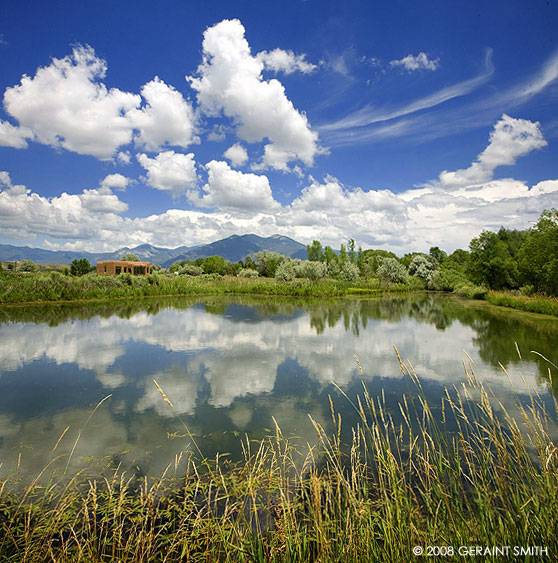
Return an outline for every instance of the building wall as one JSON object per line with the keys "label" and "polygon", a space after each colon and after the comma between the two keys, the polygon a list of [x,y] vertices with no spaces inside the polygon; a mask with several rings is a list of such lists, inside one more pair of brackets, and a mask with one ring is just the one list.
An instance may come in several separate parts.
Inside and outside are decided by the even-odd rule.
{"label": "building wall", "polygon": [[97,263],[97,275],[109,275],[113,276],[122,273],[129,273],[132,275],[146,275],[151,273],[150,262],[116,261],[102,261]]}

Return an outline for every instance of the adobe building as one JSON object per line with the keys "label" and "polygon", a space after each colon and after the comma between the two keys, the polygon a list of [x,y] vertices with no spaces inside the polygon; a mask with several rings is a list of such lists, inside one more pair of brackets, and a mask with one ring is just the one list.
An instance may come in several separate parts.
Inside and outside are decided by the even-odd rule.
{"label": "adobe building", "polygon": [[97,262],[97,275],[117,275],[123,273],[128,273],[134,275],[146,275],[151,273],[150,262],[148,262],[108,260]]}

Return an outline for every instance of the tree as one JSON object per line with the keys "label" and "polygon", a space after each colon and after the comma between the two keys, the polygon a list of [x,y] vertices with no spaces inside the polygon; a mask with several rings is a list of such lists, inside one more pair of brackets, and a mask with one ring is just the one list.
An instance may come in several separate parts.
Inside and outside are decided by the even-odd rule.
{"label": "tree", "polygon": [[86,274],[91,270],[91,266],[89,262],[86,258],[79,258],[81,259],[76,259],[71,262],[70,267],[70,271],[71,275],[76,276],[82,276]]}
{"label": "tree", "polygon": [[543,211],[536,226],[528,233],[518,253],[518,260],[523,282],[533,286],[536,291],[558,296],[558,210],[552,209]]}
{"label": "tree", "polygon": [[357,265],[349,261],[344,263],[341,268],[340,276],[343,280],[351,282],[357,280],[359,276],[359,269]]}
{"label": "tree", "polygon": [[254,258],[255,258],[259,265],[258,271],[262,275],[268,277],[274,277],[278,266],[284,259],[285,261],[285,256],[273,251],[265,250],[260,250],[254,254]]}
{"label": "tree", "polygon": [[438,262],[430,256],[426,256],[422,254],[416,254],[412,259],[409,265],[408,271],[410,275],[413,275],[423,279],[427,282],[431,280],[435,273],[439,268]]}
{"label": "tree", "polygon": [[377,271],[378,278],[382,281],[393,283],[407,283],[408,279],[407,270],[397,259],[388,257],[386,258],[382,258],[379,264]]}
{"label": "tree", "polygon": [[278,266],[275,273],[275,278],[284,281],[292,281],[295,277],[295,269],[292,260],[287,259],[282,262]]}
{"label": "tree", "polygon": [[327,267],[325,263],[314,261],[305,261],[303,263],[302,270],[303,276],[313,281],[320,279],[325,277],[327,273]]}
{"label": "tree", "polygon": [[227,268],[228,262],[223,257],[214,255],[206,258],[202,260],[201,266],[204,272],[208,274],[215,273],[224,276],[227,272]]}
{"label": "tree", "polygon": [[313,261],[324,261],[324,254],[321,243],[317,240],[313,240],[312,244],[307,246],[307,250],[308,260]]}
{"label": "tree", "polygon": [[349,260],[352,264],[356,262],[355,241],[353,238],[349,239],[347,244],[348,252],[348,256]]}
{"label": "tree", "polygon": [[22,272],[35,272],[39,269],[38,268],[37,264],[31,260],[26,259],[21,261],[18,267],[18,270]]}
{"label": "tree", "polygon": [[487,286],[492,289],[517,288],[519,284],[519,272],[516,260],[512,258],[508,246],[495,232],[483,231],[478,237],[471,240],[470,245],[470,254],[467,266],[467,275],[473,282]]}
{"label": "tree", "polygon": [[130,261],[137,262],[141,261],[139,257],[136,255],[132,253],[126,253],[126,254],[122,256],[121,260],[124,261]]}
{"label": "tree", "polygon": [[431,247],[429,251],[429,255],[433,258],[440,264],[447,258],[447,253],[439,248],[438,246],[433,246],[435,247]]}

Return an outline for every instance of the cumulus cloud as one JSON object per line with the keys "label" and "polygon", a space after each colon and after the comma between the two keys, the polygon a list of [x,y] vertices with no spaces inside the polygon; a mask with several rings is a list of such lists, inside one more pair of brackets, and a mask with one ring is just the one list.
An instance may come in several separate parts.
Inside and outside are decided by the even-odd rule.
{"label": "cumulus cloud", "polygon": [[[21,127],[17,128],[5,122],[0,122],[0,144],[22,148],[26,146],[25,138],[32,138],[41,143],[106,160],[111,160],[118,148],[131,142],[135,131],[135,144],[149,151],[155,151],[166,145],[185,147],[200,140],[195,136],[195,119],[192,107],[175,88],[166,84],[157,77],[143,86],[140,95],[122,91],[116,88],[107,88],[103,81],[107,71],[107,64],[88,46],[79,46],[73,49],[72,54],[60,59],[53,58],[50,65],[37,69],[34,77],[23,75],[20,84],[6,89],[4,96],[4,106],[7,112],[20,123]],[[129,163],[129,153],[120,151],[117,157],[123,163]],[[146,103],[141,108],[142,96]]]}
{"label": "cumulus cloud", "polygon": [[150,186],[159,190],[168,191],[175,197],[189,193],[197,185],[197,176],[195,162],[193,153],[186,154],[176,153],[172,150],[159,153],[155,158],[150,158],[145,154],[142,153],[137,155],[137,159],[143,168],[147,170],[147,181]]}
{"label": "cumulus cloud", "polygon": [[248,154],[246,150],[240,143],[236,143],[230,147],[225,152],[223,156],[229,160],[234,167],[239,167],[245,164],[248,160]]}
{"label": "cumulus cloud", "polygon": [[32,134],[28,129],[14,126],[7,122],[0,120],[0,146],[5,146],[15,148],[27,148],[28,144],[26,139],[32,138]]}
{"label": "cumulus cloud", "polygon": [[168,145],[186,147],[200,140],[194,134],[195,121],[192,107],[177,90],[155,77],[152,81],[144,85],[141,91],[143,98],[147,101],[146,106],[141,109],[134,109],[129,112],[128,116],[134,128],[140,130],[136,140],[137,145],[149,151],[157,151],[161,146]]}
{"label": "cumulus cloud", "polygon": [[105,177],[101,182],[101,186],[108,188],[112,188],[124,190],[130,184],[131,180],[119,173],[110,174]]}
{"label": "cumulus cloud", "polygon": [[199,201],[199,205],[205,207],[215,207],[222,210],[245,212],[271,212],[280,208],[279,204],[274,200],[268,178],[264,175],[245,173],[231,169],[227,163],[222,161],[211,161],[206,166],[208,173],[208,182],[203,188],[205,194]]}
{"label": "cumulus cloud", "polygon": [[311,73],[318,68],[317,66],[306,61],[306,55],[296,55],[290,50],[286,51],[279,48],[269,51],[261,51],[255,57],[264,64],[264,68],[276,72],[283,72],[288,75],[298,71],[307,74]]}
{"label": "cumulus cloud", "polygon": [[7,112],[23,126],[32,130],[39,142],[57,147],[62,147],[80,154],[88,154],[104,160],[110,159],[118,147],[131,142],[132,130],[126,113],[140,104],[141,97],[115,88],[109,90],[101,81],[105,76],[107,68],[106,63],[97,57],[91,47],[75,47],[72,54],[61,59],[54,58],[49,66],[39,68],[33,77],[23,76],[19,85],[6,89],[4,96],[4,106]]}
{"label": "cumulus cloud", "polygon": [[440,175],[440,181],[443,186],[448,187],[466,186],[471,184],[485,182],[491,179],[496,168],[503,165],[513,165],[517,158],[548,145],[541,134],[539,122],[533,122],[523,119],[516,119],[504,114],[494,127],[490,135],[489,144],[485,150],[479,154],[476,160],[470,167],[452,172],[443,171]]}
{"label": "cumulus cloud", "polygon": [[[100,187],[77,195],[64,194],[50,199],[34,194],[24,186],[13,184],[7,171],[0,174],[0,233],[13,237],[49,237],[51,248],[95,250],[113,250],[121,246],[144,243],[172,247],[184,244],[205,244],[234,234],[255,233],[264,236],[283,234],[307,243],[315,239],[335,247],[352,237],[364,247],[383,248],[402,253],[412,250],[427,251],[430,246],[437,245],[449,251],[464,246],[483,229],[526,228],[535,223],[544,208],[558,207],[558,179],[542,180],[532,186],[515,179],[492,179],[492,172],[495,165],[508,163],[545,144],[536,123],[504,117],[495,126],[486,148],[474,162],[485,167],[481,178],[444,184],[440,179],[425,186],[396,193],[386,190],[344,186],[337,178],[326,176],[322,181],[312,178],[291,204],[282,206],[273,198],[269,180],[265,175],[239,172],[222,161],[210,161],[206,166],[208,178],[200,193],[195,186],[195,166],[192,155],[180,155],[170,151],[152,159],[144,155],[138,157],[148,171],[152,183],[163,189],[186,194],[190,201],[211,211],[175,209],[145,217],[130,218],[119,215],[126,207],[110,190],[104,178]],[[445,171],[441,176],[462,179],[466,174]],[[116,185],[116,178],[107,182]],[[182,166],[176,162],[185,159]]]}
{"label": "cumulus cloud", "polygon": [[394,67],[401,67],[410,72],[420,70],[428,70],[435,71],[439,66],[439,59],[430,59],[426,53],[421,52],[416,55],[410,54],[399,60],[394,60],[390,61],[390,65]]}
{"label": "cumulus cloud", "polygon": [[236,122],[238,136],[251,144],[269,139],[269,143],[265,145],[261,166],[288,171],[288,163],[294,160],[300,160],[308,166],[312,165],[315,156],[320,152],[317,133],[312,131],[305,116],[297,111],[286,96],[283,85],[276,79],[267,81],[262,78],[263,62],[251,54],[250,47],[244,36],[245,30],[239,20],[225,20],[205,31],[203,45],[203,61],[198,68],[195,76],[186,77],[197,94],[197,99],[201,108],[207,115],[216,116],[222,113]]}

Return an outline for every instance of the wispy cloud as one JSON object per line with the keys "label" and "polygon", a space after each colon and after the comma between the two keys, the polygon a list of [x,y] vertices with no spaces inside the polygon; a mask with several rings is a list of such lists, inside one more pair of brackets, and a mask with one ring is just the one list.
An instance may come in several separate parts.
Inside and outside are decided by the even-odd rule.
{"label": "wispy cloud", "polygon": [[437,106],[454,98],[463,96],[471,92],[489,80],[495,70],[491,60],[492,50],[488,50],[485,62],[486,70],[480,75],[472,79],[466,80],[440,90],[432,94],[397,108],[380,110],[367,106],[335,122],[320,126],[319,131],[335,131],[358,127],[364,127],[377,123],[391,120]]}

